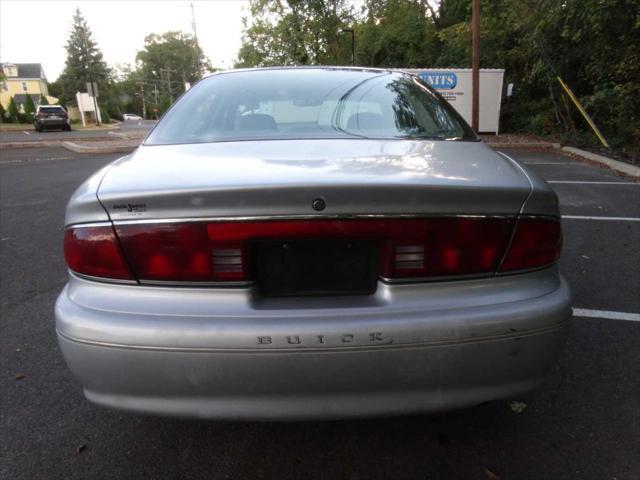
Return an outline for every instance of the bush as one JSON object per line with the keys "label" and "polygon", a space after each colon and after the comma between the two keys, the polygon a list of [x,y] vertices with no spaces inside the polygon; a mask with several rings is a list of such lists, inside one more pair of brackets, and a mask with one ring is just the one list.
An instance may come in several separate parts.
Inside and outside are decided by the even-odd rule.
{"label": "bush", "polygon": [[41,95],[40,98],[40,105],[49,105],[48,99],[47,99],[46,95]]}
{"label": "bush", "polygon": [[36,109],[33,99],[31,95],[27,94],[26,97],[24,107],[24,117],[27,123],[28,122],[32,122],[34,118]]}
{"label": "bush", "polygon": [[109,114],[105,108],[99,106],[102,123],[106,124],[111,123],[111,118]]}
{"label": "bush", "polygon": [[4,108],[2,104],[0,102],[0,123],[4,123],[5,121],[5,115],[6,113]]}
{"label": "bush", "polygon": [[14,101],[13,97],[11,97],[8,107],[7,115],[7,119],[9,123],[20,123],[19,114],[17,107]]}

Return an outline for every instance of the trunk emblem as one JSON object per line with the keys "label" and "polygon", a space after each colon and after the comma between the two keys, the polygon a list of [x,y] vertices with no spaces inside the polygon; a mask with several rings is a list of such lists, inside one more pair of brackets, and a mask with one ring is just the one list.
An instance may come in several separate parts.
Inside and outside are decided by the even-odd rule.
{"label": "trunk emblem", "polygon": [[317,198],[313,200],[312,204],[312,208],[316,211],[321,211],[325,209],[326,208],[326,204],[324,200],[320,198]]}

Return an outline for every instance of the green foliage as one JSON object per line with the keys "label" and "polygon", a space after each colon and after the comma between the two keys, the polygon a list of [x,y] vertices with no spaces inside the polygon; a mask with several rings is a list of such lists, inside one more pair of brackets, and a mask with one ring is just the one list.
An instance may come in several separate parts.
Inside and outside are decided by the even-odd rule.
{"label": "green foliage", "polygon": [[6,113],[3,105],[0,102],[0,123],[4,123],[5,121],[5,115]]}
{"label": "green foliage", "polygon": [[366,16],[356,27],[357,49],[357,59],[359,64],[380,67],[404,68],[422,67],[433,63],[433,59],[437,56],[439,44],[435,25],[426,19],[424,6],[419,2],[412,2],[404,0],[370,0],[365,4]]}
{"label": "green foliage", "polygon": [[238,54],[237,67],[287,65],[350,64],[351,46],[349,34],[340,33],[342,28],[352,28],[353,12],[348,0],[286,0],[280,1],[250,0],[251,24],[245,18],[245,32],[242,45]]}
{"label": "green foliage", "polygon": [[111,123],[111,118],[108,112],[105,108],[101,107],[99,107],[100,111],[101,120],[103,124],[106,124]]}
{"label": "green foliage", "polygon": [[28,122],[32,122],[35,114],[36,108],[33,99],[31,95],[27,94],[26,97],[24,105],[24,114]]}
{"label": "green foliage", "polygon": [[41,95],[40,98],[40,105],[49,105],[49,102],[46,95]]}
{"label": "green foliage", "polygon": [[13,96],[10,100],[8,107],[6,116],[9,123],[20,123],[19,112],[13,98]]}

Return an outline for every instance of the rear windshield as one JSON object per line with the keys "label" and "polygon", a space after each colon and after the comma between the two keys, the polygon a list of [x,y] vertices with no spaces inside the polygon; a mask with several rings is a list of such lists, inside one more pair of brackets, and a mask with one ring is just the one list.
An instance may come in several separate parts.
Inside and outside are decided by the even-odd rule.
{"label": "rear windshield", "polygon": [[50,106],[46,106],[44,107],[40,107],[40,112],[45,113],[60,113],[66,111],[61,107]]}
{"label": "rear windshield", "polygon": [[328,69],[278,69],[249,71],[215,75],[198,83],[173,106],[147,138],[146,144],[165,144],[267,139],[343,138],[458,140],[476,140],[475,134],[451,106],[420,79],[403,73]]}

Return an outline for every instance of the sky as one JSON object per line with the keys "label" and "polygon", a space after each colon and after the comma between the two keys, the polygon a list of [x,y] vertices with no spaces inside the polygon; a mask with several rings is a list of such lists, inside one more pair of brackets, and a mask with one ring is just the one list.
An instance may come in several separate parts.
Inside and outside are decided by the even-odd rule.
{"label": "sky", "polygon": [[174,29],[192,33],[190,2],[194,5],[199,43],[215,68],[231,68],[241,43],[242,29],[242,17],[248,14],[248,1],[238,0],[181,1],[177,0],[134,1],[128,0],[82,0],[70,1],[0,0],[0,62],[27,63],[42,63],[48,81],[54,81],[64,69],[66,55],[65,46],[75,9],[79,7],[91,28],[94,39],[103,53],[105,61],[113,67],[119,64],[133,64],[137,52],[143,48],[145,36],[151,33],[163,33]]}

